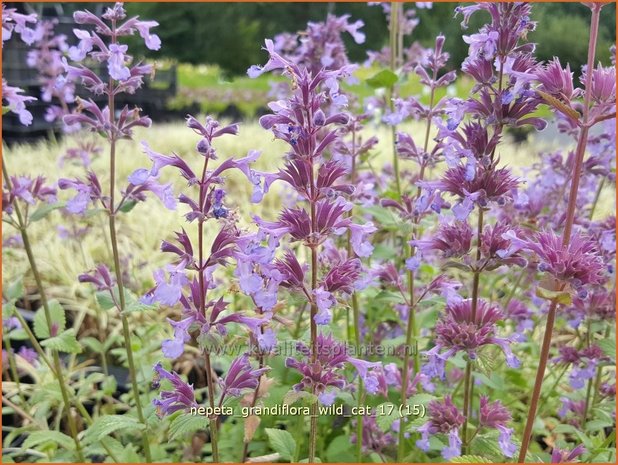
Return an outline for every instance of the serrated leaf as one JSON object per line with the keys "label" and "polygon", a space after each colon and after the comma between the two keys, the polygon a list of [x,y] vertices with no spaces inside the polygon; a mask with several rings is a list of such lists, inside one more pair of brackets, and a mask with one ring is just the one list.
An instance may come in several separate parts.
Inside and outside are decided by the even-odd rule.
{"label": "serrated leaf", "polygon": [[[63,308],[57,300],[49,300],[48,305],[51,322],[58,334],[64,330],[66,326],[66,321],[65,312]],[[45,339],[50,337],[49,328],[44,308],[40,307],[37,311],[34,318],[34,334],[40,339]]]}
{"label": "serrated leaf", "polygon": [[32,213],[29,217],[30,222],[35,222],[40,220],[46,217],[50,213],[55,210],[63,207],[65,203],[56,203],[52,204],[43,204]]}
{"label": "serrated leaf", "polygon": [[553,301],[563,305],[571,305],[572,301],[572,297],[570,293],[565,291],[553,291],[545,288],[539,285],[536,289],[536,296],[546,300]]}
{"label": "serrated leaf", "polygon": [[376,423],[380,428],[384,432],[390,430],[392,425],[394,421],[400,418],[399,410],[395,405],[390,402],[385,402],[376,407],[376,412],[380,412],[376,416]]}
{"label": "serrated leaf", "polygon": [[78,341],[77,341],[74,328],[70,328],[57,336],[49,338],[41,342],[42,346],[61,352],[72,353],[82,353],[82,348]]}
{"label": "serrated leaf", "polygon": [[389,88],[393,86],[398,80],[398,76],[390,70],[386,69],[381,71],[380,71],[371,77],[366,79],[366,83],[373,88]]}
{"label": "serrated leaf", "polygon": [[96,418],[90,427],[86,431],[84,437],[85,441],[89,443],[95,442],[99,442],[104,438],[114,432],[127,429],[135,431],[144,429],[145,426],[136,419],[126,415],[107,415]]}
{"label": "serrated leaf", "polygon": [[205,430],[209,428],[209,418],[203,415],[181,414],[171,422],[169,431],[170,435],[170,439],[177,439],[182,437],[188,433],[193,433],[200,430]]}
{"label": "serrated leaf", "polygon": [[481,456],[475,455],[462,455],[464,456],[455,457],[450,460],[450,463],[492,463],[491,461]]}
{"label": "serrated leaf", "polygon": [[124,314],[125,313],[141,312],[154,309],[157,307],[154,305],[150,305],[140,302],[138,298],[133,294],[127,291],[126,295],[126,302]]}
{"label": "serrated leaf", "polygon": [[477,357],[475,361],[475,365],[478,370],[485,375],[490,376],[496,369],[500,364],[501,351],[495,347],[487,346],[481,350],[477,351]]}
{"label": "serrated leaf", "polygon": [[272,428],[266,428],[265,431],[268,437],[270,446],[274,451],[279,453],[282,459],[292,461],[294,457],[296,449],[296,442],[292,436],[288,431]]}
{"label": "serrated leaf", "polygon": [[47,443],[52,443],[60,445],[63,449],[73,450],[75,447],[75,443],[71,437],[58,431],[50,430],[44,431],[36,431],[29,434],[22,445],[22,449],[27,449]]}

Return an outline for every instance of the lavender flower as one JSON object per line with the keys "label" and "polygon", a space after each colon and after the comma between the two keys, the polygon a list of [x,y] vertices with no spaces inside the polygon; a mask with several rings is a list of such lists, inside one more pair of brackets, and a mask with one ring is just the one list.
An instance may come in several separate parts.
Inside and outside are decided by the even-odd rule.
{"label": "lavender flower", "polygon": [[571,450],[566,450],[560,449],[556,447],[552,450],[551,459],[551,463],[571,463],[576,462],[578,457],[586,453],[587,452],[582,443]]}
{"label": "lavender flower", "polygon": [[173,372],[169,372],[162,368],[161,362],[158,362],[153,368],[155,372],[155,376],[152,383],[154,389],[159,389],[161,379],[168,380],[172,386],[172,390],[168,391],[162,391],[159,398],[154,399],[152,403],[156,407],[157,415],[161,418],[180,410],[187,411],[194,407],[198,407],[195,397],[193,387],[182,380],[179,375]]}
{"label": "lavender flower", "polygon": [[486,396],[480,396],[480,404],[479,425],[485,427],[497,429],[499,432],[499,445],[505,456],[510,458],[514,455],[517,449],[516,445],[511,442],[511,437],[513,433],[513,429],[505,425],[511,420],[511,416],[507,409],[498,401],[490,402]]}
{"label": "lavender flower", "polygon": [[315,346],[316,360],[312,362],[311,357],[312,350],[300,341],[297,345],[297,350],[303,355],[303,359],[299,360],[290,357],[286,358],[286,367],[295,369],[301,374],[302,378],[300,382],[294,385],[294,390],[299,391],[306,389],[318,396],[321,401],[328,400],[330,396],[322,397],[323,394],[347,388],[347,384],[342,369],[346,363],[351,364],[362,379],[369,393],[376,393],[379,385],[377,369],[381,363],[368,362],[348,356],[348,347],[343,343],[337,342],[332,335],[325,335],[321,332],[317,337]]}
{"label": "lavender flower", "polygon": [[573,234],[570,242],[565,246],[561,238],[552,231],[545,231],[537,234],[533,239],[523,240],[514,235],[510,235],[511,241],[522,248],[534,253],[539,260],[538,271],[547,272],[559,281],[569,284],[574,288],[583,292],[583,287],[590,284],[601,284],[605,281],[604,266],[598,254],[596,246],[589,238],[578,233]]}
{"label": "lavender flower", "polygon": [[24,90],[16,87],[10,86],[3,78],[2,83],[2,98],[6,103],[8,110],[18,115],[21,124],[27,126],[32,125],[33,117],[31,112],[26,109],[26,102],[38,100],[32,96],[22,95]]}
{"label": "lavender flower", "polygon": [[424,451],[429,451],[429,439],[431,435],[444,434],[448,436],[449,445],[442,449],[441,454],[445,460],[449,460],[460,455],[462,442],[458,431],[465,421],[464,417],[453,403],[450,396],[446,396],[442,401],[432,400],[429,404],[427,409],[430,417],[429,421],[417,429],[421,434],[421,439],[416,442],[417,447]]}
{"label": "lavender flower", "polygon": [[476,357],[478,350],[483,346],[493,344],[498,345],[505,353],[507,364],[512,367],[519,367],[519,361],[510,348],[511,339],[496,337],[496,322],[502,318],[501,310],[483,300],[478,301],[476,311],[476,317],[472,319],[473,310],[472,305],[472,300],[469,299],[451,303],[446,306],[445,313],[436,325],[436,343],[434,347],[425,353],[428,357],[428,362],[424,367],[424,372],[431,376],[437,376],[443,379],[445,374],[444,367],[446,360],[460,351],[464,351],[473,361]]}
{"label": "lavender flower", "polygon": [[238,357],[233,361],[224,379],[220,380],[221,390],[221,398],[228,396],[239,397],[244,389],[255,390],[258,386],[261,375],[269,370],[269,368],[252,369],[247,354]]}

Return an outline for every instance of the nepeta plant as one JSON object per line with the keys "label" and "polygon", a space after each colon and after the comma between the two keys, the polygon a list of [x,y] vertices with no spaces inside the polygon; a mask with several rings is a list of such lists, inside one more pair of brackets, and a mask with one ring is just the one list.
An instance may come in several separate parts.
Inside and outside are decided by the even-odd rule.
{"label": "nepeta plant", "polygon": [[[568,69],[563,70],[555,63],[546,66],[540,76],[540,95],[556,110],[562,113],[572,127],[577,128],[577,143],[574,162],[572,166],[570,187],[561,241],[557,241],[551,232],[538,236],[538,246],[533,245],[531,250],[538,251],[543,245],[554,246],[552,251],[544,251],[547,262],[541,271],[553,272],[553,282],[547,286],[540,287],[541,296],[548,299],[550,303],[542,348],[529,411],[519,456],[519,461],[524,461],[529,444],[548,358],[556,312],[561,301],[569,300],[568,278],[574,278],[578,271],[585,270],[586,276],[583,280],[581,273],[576,280],[576,287],[599,283],[604,281],[599,274],[601,262],[596,256],[597,249],[573,232],[576,216],[577,199],[590,128],[604,120],[615,118],[615,69],[606,69],[600,65],[594,69],[599,23],[599,16],[603,3],[587,3],[592,12],[591,19],[587,64],[583,78],[583,102],[582,115],[573,111],[572,80]],[[587,404],[583,416],[584,423],[587,416]],[[580,296],[585,296],[586,291],[581,289]],[[560,74],[562,79],[551,79]],[[554,95],[548,94],[546,90],[553,91]],[[582,262],[575,265],[579,258]],[[562,262],[556,269],[555,264]]]}
{"label": "nepeta plant", "polygon": [[[75,83],[65,78],[64,73],[63,58],[69,49],[66,36],[62,34],[55,34],[56,20],[46,20],[38,23],[36,29],[37,40],[35,41],[33,49],[29,51],[27,59],[28,66],[37,70],[41,84],[41,100],[48,103],[55,102],[47,108],[45,120],[49,122],[57,121],[62,122],[63,117],[70,113],[70,106],[75,102]],[[61,129],[65,132],[70,132],[80,128],[65,126]]]}
{"label": "nepeta plant", "polygon": [[[240,312],[226,313],[227,304],[221,296],[213,295],[217,286],[215,272],[236,257],[241,275],[241,287],[253,296],[259,310],[271,310],[275,303],[269,304],[258,295],[262,277],[252,272],[251,260],[261,261],[267,254],[250,245],[252,237],[240,235],[234,215],[224,204],[225,191],[223,190],[224,172],[235,168],[251,176],[250,164],[256,160],[260,153],[252,151],[243,159],[227,159],[214,168],[211,163],[218,158],[214,143],[218,137],[238,134],[238,125],[223,126],[210,117],[203,123],[189,115],[186,125],[201,137],[195,148],[203,160],[201,169],[195,173],[184,159],[175,154],[170,156],[159,154],[144,144],[144,149],[153,163],[152,169],[138,173],[145,180],[158,176],[160,171],[168,166],[176,168],[191,190],[178,196],[178,202],[190,208],[185,217],[189,223],[197,222],[194,240],[184,229],[176,234],[175,242],[163,241],[160,250],[175,256],[174,261],[166,268],[155,273],[156,286],[144,296],[142,301],[149,304],[156,302],[166,306],[182,305],[182,315],[179,321],[169,320],[174,332],[173,338],[162,342],[163,355],[174,360],[183,354],[185,345],[195,339],[204,357],[209,406],[213,409],[223,404],[228,396],[238,397],[244,389],[257,389],[261,375],[268,370],[261,358],[259,370],[251,369],[247,355],[242,355],[233,361],[226,377],[219,381],[221,392],[216,403],[217,376],[213,368],[212,354],[220,349],[231,326],[239,325],[248,329],[263,348],[272,347],[272,341],[267,341],[273,330],[262,328],[269,323],[269,314],[246,315]],[[177,392],[164,391],[154,403],[160,416],[168,415],[180,409],[187,410],[196,404],[192,389],[174,373],[167,373],[158,363],[155,370],[159,376],[170,380]],[[209,419],[213,462],[220,462],[217,444],[218,418],[214,415]],[[206,227],[214,222],[220,223],[209,250],[204,240],[207,233]],[[250,276],[244,279],[245,262]]]}
{"label": "nepeta plant", "polygon": [[[305,67],[289,62],[275,51],[272,41],[266,40],[266,50],[270,53],[266,66],[250,68],[250,75],[255,76],[266,71],[281,70],[292,80],[293,94],[285,101],[273,102],[270,106],[274,113],[260,118],[260,125],[291,146],[286,164],[276,177],[290,185],[308,205],[309,211],[302,208],[284,209],[275,223],[257,219],[260,229],[277,240],[287,236],[293,241],[301,241],[310,254],[310,286],[306,283],[304,271],[294,253],[287,253],[281,261],[288,277],[289,287],[305,295],[311,307],[310,318],[310,346],[304,355],[307,361],[299,362],[288,358],[288,366],[295,368],[302,373],[306,380],[294,387],[298,390],[308,389],[324,403],[329,404],[334,400],[333,391],[327,387],[344,387],[341,377],[333,372],[348,361],[354,365],[370,393],[376,389],[372,371],[375,364],[348,359],[346,354],[333,353],[330,341],[321,352],[320,347],[330,340],[318,330],[318,326],[325,326],[331,322],[337,294],[350,294],[360,272],[360,260],[350,257],[341,261],[329,263],[331,267],[320,276],[319,262],[322,245],[329,238],[349,231],[352,250],[360,257],[369,255],[372,250],[366,239],[375,229],[371,223],[356,224],[345,214],[353,207],[341,195],[352,191],[351,186],[338,182],[347,172],[341,163],[326,157],[329,147],[339,138],[336,126],[347,123],[348,117],[342,113],[325,114],[322,108],[329,98],[336,104],[339,87],[338,81],[350,72],[347,66],[331,71],[323,69],[314,74]],[[310,422],[309,461],[314,461],[317,436],[317,402],[313,401]]]}
{"label": "nepeta plant", "polygon": [[[144,201],[146,192],[154,192],[169,207],[173,205],[168,186],[162,186],[153,179],[145,178],[140,170],[131,175],[119,201],[116,196],[116,159],[118,142],[123,139],[131,139],[133,127],[150,127],[150,118],[141,115],[137,108],[131,110],[126,106],[116,114],[115,97],[122,92],[133,93],[142,86],[144,78],[153,72],[153,66],[133,62],[132,57],[127,54],[128,46],[121,43],[120,38],[138,33],[144,40],[149,49],[157,50],[160,46],[160,41],[156,35],[150,33],[150,29],[158,24],[153,21],[141,21],[137,17],[127,19],[122,3],[118,3],[107,9],[100,18],[88,11],[77,11],[73,17],[78,24],[92,26],[94,30],[78,29],[74,31],[80,42],[69,49],[69,55],[72,60],[79,62],[87,58],[106,65],[107,76],[100,76],[84,65],[71,66],[63,56],[62,61],[69,81],[78,82],[94,95],[106,95],[108,104],[101,108],[91,99],[85,100],[78,98],[78,111],[64,117],[63,122],[68,125],[79,124],[101,134],[109,144],[109,187],[105,192],[96,173],[89,171],[85,179],[61,179],[58,186],[62,189],[74,189],[77,195],[67,203],[67,210],[72,213],[83,214],[90,204],[100,203],[101,207],[107,212],[116,284],[109,291],[121,316],[124,342],[131,378],[133,395],[139,421],[145,425],[145,420],[135,366],[127,310],[127,295],[125,288],[117,237],[116,216],[131,202]],[[143,432],[143,448],[146,459],[151,462],[149,436]],[[94,275],[100,275],[102,267]]]}
{"label": "nepeta plant", "polygon": [[[276,96],[259,122],[266,140],[276,139],[287,148],[276,173],[260,169],[265,159],[237,124],[189,115],[185,124],[196,136],[195,152],[157,153],[159,133],[141,147],[151,163],[121,180],[116,176],[135,130],[152,124],[137,108],[119,107],[120,94],[139,92],[154,68],[130,56],[125,38],[138,35],[150,51],[161,47],[152,22],[128,17],[120,3],[106,9],[100,18],[87,11],[76,12],[76,40],[54,35],[52,23],[36,23],[34,17],[3,7],[3,42],[13,35],[34,46],[27,63],[38,73],[49,121],[62,119],[65,134],[81,128],[101,136],[102,148],[79,135],[81,142],[58,156],[58,166],[81,165],[85,171],[70,179],[7,173],[4,160],[3,221],[20,233],[2,237],[10,261],[26,256],[37,293],[32,295],[28,280],[7,286],[3,295],[3,375],[7,413],[27,427],[6,430],[5,449],[16,459],[27,453],[37,458],[122,461],[147,460],[335,461],[355,457],[357,461],[499,461],[515,458],[556,463],[612,459],[615,395],[615,360],[612,325],[615,321],[615,216],[607,213],[606,193],[615,187],[615,47],[610,52],[612,65],[596,62],[601,4],[587,3],[592,15],[587,64],[579,71],[559,57],[539,63],[530,34],[536,27],[531,3],[460,4],[455,10],[466,30],[477,19],[480,29],[463,33],[469,56],[454,70],[446,51],[454,37],[437,34],[428,49],[415,42],[422,5],[385,4],[390,39],[380,52],[371,52],[363,70],[348,57],[345,43],[366,41],[363,22],[331,14],[295,34],[282,34],[266,41],[267,63],[247,70],[250,77],[277,74]],[[73,302],[52,299],[66,283],[40,272],[33,241],[41,228],[34,225],[60,206],[75,218],[57,228],[72,254],[81,252],[92,270],[79,274],[78,281],[94,288],[98,308],[118,309],[122,327],[90,338],[106,321],[86,308],[87,325],[65,311]],[[145,235],[144,208],[131,209],[154,194],[168,210],[180,209],[181,224],[161,237],[162,267],[120,246],[135,223]],[[4,112],[13,111],[25,125],[33,121],[27,105],[34,98],[3,81]],[[87,246],[102,211],[108,220],[104,233],[109,260],[91,260]],[[106,353],[127,362],[132,387],[128,395],[116,387]],[[562,139],[538,154],[536,144],[554,137],[536,134],[518,149],[516,139],[547,127]],[[153,365],[152,393],[138,385],[160,346],[162,358]],[[393,161],[377,137],[383,129],[392,133]],[[39,300],[32,331],[21,307]],[[310,415],[293,418],[284,411],[297,402]],[[89,354],[76,358],[85,346],[102,358],[101,374]],[[245,145],[246,156],[231,157],[227,144]],[[101,170],[92,160],[107,153],[110,170]],[[330,406],[343,409],[343,417],[326,421]],[[134,326],[132,312],[156,310]],[[80,291],[68,294],[77,302],[94,300]],[[246,181],[252,206],[237,193]],[[134,259],[154,282],[142,282]],[[148,215],[167,217],[152,204]],[[273,407],[281,412],[269,416],[260,409]],[[69,190],[66,203],[56,199]]]}

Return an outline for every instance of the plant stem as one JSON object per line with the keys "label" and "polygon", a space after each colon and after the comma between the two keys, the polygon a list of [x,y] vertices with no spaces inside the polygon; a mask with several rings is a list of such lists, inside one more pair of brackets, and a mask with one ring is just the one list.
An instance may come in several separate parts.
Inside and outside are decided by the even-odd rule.
{"label": "plant stem", "polygon": [[[119,312],[121,317],[123,338],[125,347],[133,395],[135,401],[138,420],[147,428],[147,426],[143,412],[141,402],[140,391],[137,382],[137,372],[134,361],[130,329],[127,314],[125,313],[126,307],[123,278],[120,261],[116,227],[115,188],[116,162],[116,135],[113,133],[115,124],[115,106],[113,80],[110,78],[108,89],[108,103],[112,133],[110,140],[110,195],[108,208],[109,226],[109,231],[116,278],[119,297]],[[144,450],[144,454],[147,462],[152,462],[149,440],[146,430],[142,434],[142,441]]]}
{"label": "plant stem", "polygon": [[[597,404],[602,376],[603,366],[598,366],[594,385],[594,395],[592,403],[592,407]],[[604,340],[610,337],[611,331],[611,327],[607,325],[604,335]]]}
{"label": "plant stem", "polygon": [[[207,382],[209,402],[211,409],[215,408],[214,378],[211,363],[210,353],[206,352],[204,356],[205,358],[205,369],[207,373]],[[209,419],[213,463],[220,463],[218,445],[218,431],[217,420],[213,418]]]}
{"label": "plant stem", "polygon": [[[398,66],[398,54],[399,20],[398,16],[399,12],[400,4],[395,2],[391,2],[390,19],[389,29],[390,65],[391,71],[395,73]],[[397,196],[401,197],[401,185],[399,167],[399,161],[396,144],[396,126],[392,124],[391,129],[393,156],[393,168],[395,180]],[[395,95],[395,90],[393,85],[389,90],[388,95],[389,102],[388,102],[391,112],[394,111],[394,104],[393,99]]]}
{"label": "plant stem", "polygon": [[[311,260],[311,289],[312,293],[311,300],[310,325],[311,349],[311,359],[312,363],[317,363],[317,326],[315,320],[318,310],[316,300],[313,292],[317,288],[318,274],[318,263],[317,244],[310,244]],[[318,408],[317,401],[313,401],[310,410],[310,432],[308,462],[315,463],[315,456],[317,440],[318,418]],[[310,169],[310,210],[311,228],[312,236],[318,232],[316,210],[316,202],[315,198],[316,190],[313,158],[312,157]],[[315,397],[315,385],[312,385],[312,393]],[[307,119],[312,122],[312,117]]]}
{"label": "plant stem", "polygon": [[5,336],[3,331],[3,340],[7,354],[9,366],[10,373],[14,380],[17,390],[20,401],[22,405],[26,406],[26,400],[22,391],[18,373],[16,365],[15,355],[13,351],[8,337]]}
{"label": "plant stem", "polygon": [[[410,347],[414,338],[415,342],[417,337],[416,314],[416,305],[414,301],[415,296],[414,287],[415,276],[414,271],[408,270],[408,286],[410,306],[408,312],[408,317],[406,327],[406,338],[402,371],[402,377],[401,400],[402,405],[407,406],[407,392],[410,376],[409,369]],[[433,85],[431,91],[423,149],[423,154],[427,153],[432,122],[432,117],[435,95],[435,87]],[[405,454],[405,431],[401,424],[398,434],[398,461],[403,461]],[[416,346],[414,352],[414,362],[413,366],[415,375],[419,372],[420,364],[420,357]],[[425,172],[425,165],[421,163],[421,168],[419,174],[419,180],[423,180]],[[418,227],[418,222],[414,221],[413,235],[416,236]],[[415,249],[411,247],[407,251],[411,257],[415,255]],[[421,187],[418,186],[415,198],[418,199],[421,194]],[[433,80],[435,81],[437,77],[437,70],[433,69]],[[408,256],[407,252],[404,256]]]}
{"label": "plant stem", "polygon": [[[356,352],[355,356],[359,357],[359,353],[361,346],[361,335],[360,312],[358,297],[355,291],[351,295],[352,304],[353,320],[352,322]],[[356,183],[357,168],[356,163],[357,154],[356,153],[356,132],[355,121],[352,124],[352,138],[350,182],[354,186]],[[356,434],[357,438],[356,445],[356,454],[357,462],[362,462],[362,450],[363,424],[362,420],[357,418],[356,429]],[[358,389],[357,406],[360,410],[363,396],[363,385],[362,380],[359,376],[358,381]],[[347,259],[351,258],[354,254],[351,239],[351,231],[348,231],[347,240]],[[351,339],[350,328],[349,307],[347,310],[347,322],[346,326],[349,340]],[[353,217],[353,208],[350,212],[350,217]]]}
{"label": "plant stem", "polygon": [[[464,383],[463,415],[465,419],[462,430],[463,448],[463,453],[466,454],[472,438],[467,438],[468,424],[471,414],[473,400],[472,363],[469,359],[466,364]],[[472,295],[471,323],[475,324],[477,315],[479,292],[479,288],[481,269],[476,269],[473,274]],[[484,217],[484,211],[482,207],[479,207],[477,230],[476,265],[478,267],[481,257],[482,236]]]}
{"label": "plant stem", "polygon": [[[592,70],[594,63],[599,24],[600,10],[603,5],[593,4],[592,10],[588,54],[583,115],[583,119],[578,139],[568,204],[566,220],[562,241],[564,246],[569,244],[576,211],[576,204],[579,184],[588,135],[588,122],[591,97]],[[524,462],[531,438],[533,424],[535,420],[538,402],[549,353],[557,306],[557,301],[552,301],[548,315],[540,358],[533,389],[531,401],[518,461]]]}
{"label": "plant stem", "polygon": [[[56,371],[52,363],[47,356],[44,350],[41,346],[29,327],[27,322],[18,310],[14,314],[18,319],[39,357],[49,369],[53,376],[57,378]],[[89,426],[93,423],[92,418],[85,408],[81,401],[77,397],[72,396],[70,401],[74,402],[76,407]],[[121,463],[115,455],[113,451],[102,441],[102,445],[115,463]]]}
{"label": "plant stem", "polygon": [[555,319],[557,304],[553,300],[548,313],[546,327],[542,345],[540,358],[535,380],[528,416],[522,440],[522,444],[518,461],[520,463],[524,463],[530,440],[531,440],[532,429],[534,422],[543,379],[548,359],[552,333]]}
{"label": "plant stem", "polygon": [[[17,217],[19,229],[28,259],[39,293],[44,312],[49,333],[53,333],[52,328],[53,324],[46,293],[38,268],[20,208],[17,202],[14,202],[14,210]],[[68,389],[62,370],[60,358],[57,350],[52,350],[52,356],[55,369],[54,373],[58,382],[62,397],[71,436],[75,444],[77,456],[81,462],[85,461],[80,440],[79,439],[75,420],[71,412]],[[12,190],[12,184],[6,166],[4,158],[2,156],[2,170],[7,189]]]}
{"label": "plant stem", "polygon": [[598,188],[596,192],[595,196],[589,215],[589,220],[593,221],[592,220],[602,192],[606,178],[604,177],[600,180]]}

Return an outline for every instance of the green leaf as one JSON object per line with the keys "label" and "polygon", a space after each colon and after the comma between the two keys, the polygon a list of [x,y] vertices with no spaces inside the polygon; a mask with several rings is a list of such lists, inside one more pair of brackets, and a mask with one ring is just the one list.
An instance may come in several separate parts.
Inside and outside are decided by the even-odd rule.
{"label": "green leaf", "polygon": [[615,338],[611,337],[598,341],[599,347],[603,350],[604,354],[611,358],[614,362],[616,358],[616,342]]}
{"label": "green leaf", "polygon": [[377,424],[383,432],[390,430],[392,423],[396,420],[400,418],[398,407],[393,404],[389,402],[381,404],[377,406],[375,410],[378,414],[376,416],[376,422]]}
{"label": "green leaf", "polygon": [[288,431],[272,428],[266,428],[265,431],[268,437],[270,445],[274,451],[279,453],[282,459],[292,461],[294,457],[296,449],[296,443],[293,437]]}
{"label": "green leaf", "polygon": [[379,72],[366,80],[366,83],[373,88],[391,88],[398,80],[398,76],[390,70],[386,69]]}
{"label": "green leaf", "polygon": [[156,308],[156,305],[150,305],[140,302],[138,298],[133,293],[129,292],[125,292],[126,300],[125,310],[124,313],[141,312],[154,309]]}
{"label": "green leaf", "polygon": [[546,300],[553,301],[563,305],[571,305],[572,301],[572,297],[571,294],[565,291],[554,291],[538,286],[536,290],[536,295],[541,298]]}
{"label": "green leaf", "polygon": [[115,377],[113,376],[107,376],[103,382],[101,386],[102,389],[104,393],[111,396],[112,395],[116,392],[117,386],[117,382]]}
{"label": "green leaf", "polygon": [[[57,334],[65,330],[66,324],[65,312],[63,308],[57,300],[50,300],[48,305],[50,315],[51,323],[57,326]],[[34,334],[40,339],[45,339],[50,337],[49,328],[44,308],[40,307],[35,314],[34,323]]]}
{"label": "green leaf", "polygon": [[205,430],[209,428],[209,418],[203,415],[194,415],[185,413],[178,416],[171,422],[169,431],[170,439],[178,439],[184,436],[188,433],[193,433],[200,430]]}
{"label": "green leaf", "polygon": [[23,283],[22,278],[20,278],[9,285],[4,289],[5,296],[8,301],[13,301],[18,299],[22,297],[24,292],[23,287]]}
{"label": "green leaf", "polygon": [[74,328],[70,328],[57,336],[47,339],[41,342],[41,345],[48,348],[62,352],[71,353],[81,353],[82,349],[78,341],[77,341]]}
{"label": "green leaf", "polygon": [[592,432],[601,430],[605,428],[612,427],[613,423],[602,420],[593,420],[588,422],[587,421],[585,428],[587,433],[588,432]]}
{"label": "green leaf", "polygon": [[450,463],[492,463],[491,461],[481,456],[475,455],[462,455],[464,456],[455,457],[450,460]]}
{"label": "green leaf", "polygon": [[384,227],[400,227],[400,222],[396,216],[394,215],[392,211],[386,208],[375,206],[362,208],[362,211],[366,212],[372,215],[374,219]]}
{"label": "green leaf", "polygon": [[[109,291],[98,291],[95,295],[96,300],[98,304],[102,310],[108,310],[114,308],[115,304]],[[119,295],[118,294],[117,287],[114,287],[113,289],[115,297]]]}
{"label": "green leaf", "polygon": [[124,213],[128,213],[129,212],[134,208],[138,201],[132,200],[130,201],[125,202],[119,210]]}
{"label": "green leaf", "polygon": [[81,343],[93,352],[98,353],[102,353],[103,351],[103,346],[101,342],[97,339],[89,336],[90,337],[85,337],[81,339]]}
{"label": "green leaf", "polygon": [[325,454],[327,462],[334,463],[351,463],[355,462],[355,456],[353,452],[352,444],[347,435],[340,435],[333,439],[327,447]]}
{"label": "green leaf", "polygon": [[48,430],[44,431],[37,431],[30,433],[22,445],[23,450],[24,449],[34,448],[36,446],[40,446],[47,443],[59,444],[62,448],[72,450],[75,448],[75,443],[71,437],[58,431]]}
{"label": "green leaf", "polygon": [[116,431],[125,430],[139,430],[144,429],[145,426],[136,419],[126,415],[107,415],[96,418],[90,427],[86,431],[84,437],[85,441],[89,443],[95,442],[99,442],[107,436]]}
{"label": "green leaf", "polygon": [[40,220],[46,217],[50,213],[55,210],[63,207],[65,203],[61,203],[47,204],[47,203],[42,205],[33,212],[29,217],[30,222],[35,222]]}
{"label": "green leaf", "polygon": [[480,372],[488,376],[497,369],[500,364],[501,360],[501,352],[498,348],[491,346],[487,346],[477,352],[477,358],[475,361],[476,366]]}

